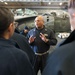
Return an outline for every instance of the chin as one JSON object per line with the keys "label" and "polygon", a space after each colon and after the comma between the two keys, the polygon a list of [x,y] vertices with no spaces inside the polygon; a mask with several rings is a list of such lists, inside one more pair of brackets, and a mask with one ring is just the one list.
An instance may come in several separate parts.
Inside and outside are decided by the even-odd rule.
{"label": "chin", "polygon": [[42,27],[38,27],[36,28],[40,28]]}

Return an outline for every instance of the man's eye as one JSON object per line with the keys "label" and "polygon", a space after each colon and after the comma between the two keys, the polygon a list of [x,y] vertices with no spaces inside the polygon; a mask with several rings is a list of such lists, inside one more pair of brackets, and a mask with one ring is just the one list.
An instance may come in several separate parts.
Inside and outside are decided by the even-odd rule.
{"label": "man's eye", "polygon": [[35,20],[37,21],[33,21],[36,22],[40,22],[40,20]]}

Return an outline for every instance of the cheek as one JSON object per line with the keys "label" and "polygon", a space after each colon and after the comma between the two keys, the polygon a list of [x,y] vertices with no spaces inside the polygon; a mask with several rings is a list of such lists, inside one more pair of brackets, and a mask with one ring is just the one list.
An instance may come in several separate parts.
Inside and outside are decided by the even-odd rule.
{"label": "cheek", "polygon": [[38,26],[40,25],[39,22],[36,22],[35,25]]}
{"label": "cheek", "polygon": [[13,29],[14,31],[16,28],[14,24]]}
{"label": "cheek", "polygon": [[74,26],[75,23],[75,19],[72,19],[71,22]]}
{"label": "cheek", "polygon": [[37,25],[36,21],[35,24],[36,25]]}
{"label": "cheek", "polygon": [[70,22],[71,26],[75,29],[75,18],[73,19],[71,19]]}
{"label": "cheek", "polygon": [[42,25],[44,25],[44,22],[42,22]]}

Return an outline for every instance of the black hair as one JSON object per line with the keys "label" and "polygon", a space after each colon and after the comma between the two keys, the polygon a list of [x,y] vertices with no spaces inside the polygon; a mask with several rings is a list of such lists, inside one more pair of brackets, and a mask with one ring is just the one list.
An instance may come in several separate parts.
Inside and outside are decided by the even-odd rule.
{"label": "black hair", "polygon": [[70,9],[71,8],[75,8],[75,0],[70,0],[68,4],[68,8]]}
{"label": "black hair", "polygon": [[13,23],[14,19],[14,16],[9,9],[4,7],[0,7],[0,37],[4,32],[7,28],[8,28],[11,23]]}
{"label": "black hair", "polygon": [[28,30],[30,29],[26,26],[23,28]]}

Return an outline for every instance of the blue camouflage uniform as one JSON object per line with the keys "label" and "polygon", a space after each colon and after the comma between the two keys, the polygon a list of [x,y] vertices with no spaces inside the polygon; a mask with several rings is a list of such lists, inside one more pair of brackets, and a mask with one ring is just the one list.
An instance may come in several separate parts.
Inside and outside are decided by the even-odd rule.
{"label": "blue camouflage uniform", "polygon": [[[35,65],[34,66],[36,74],[37,74],[38,70],[40,69],[42,73],[42,71],[46,63],[46,58],[47,60],[48,52],[51,44],[52,45],[56,45],[57,41],[57,40],[54,33],[51,29],[47,28],[46,29],[45,25],[43,29],[39,29],[35,28],[32,29],[28,32],[27,37],[29,40],[29,37],[34,36],[32,37],[36,37],[34,43],[33,41],[30,45],[34,52],[35,52],[36,58]],[[45,36],[49,41],[46,43],[40,38],[40,33],[44,34]],[[37,55],[37,53],[38,53],[38,54]]]}
{"label": "blue camouflage uniform", "polygon": [[0,38],[0,75],[35,75],[31,64],[26,53],[19,49],[14,46],[16,44],[12,41],[7,39]]}

